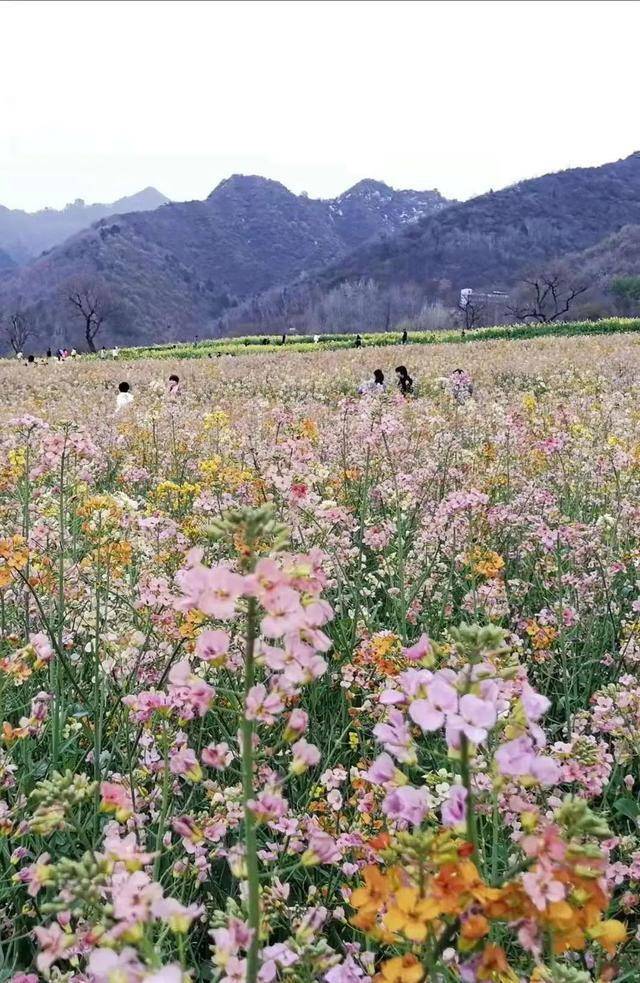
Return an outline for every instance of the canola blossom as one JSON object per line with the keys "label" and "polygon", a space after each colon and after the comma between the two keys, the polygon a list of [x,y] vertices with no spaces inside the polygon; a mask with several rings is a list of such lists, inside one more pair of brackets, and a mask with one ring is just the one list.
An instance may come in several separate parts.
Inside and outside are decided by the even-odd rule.
{"label": "canola blossom", "polygon": [[[357,397],[358,383],[379,365],[380,351],[349,351],[114,365],[95,362],[0,369],[0,726],[0,910],[4,978],[20,983],[196,983],[415,983],[457,981],[580,983],[637,979],[640,897],[640,424],[637,344],[628,336],[403,348],[417,391],[407,399],[393,388]],[[115,413],[115,393],[125,371],[134,401]],[[163,377],[176,368],[181,393],[168,397]]]}

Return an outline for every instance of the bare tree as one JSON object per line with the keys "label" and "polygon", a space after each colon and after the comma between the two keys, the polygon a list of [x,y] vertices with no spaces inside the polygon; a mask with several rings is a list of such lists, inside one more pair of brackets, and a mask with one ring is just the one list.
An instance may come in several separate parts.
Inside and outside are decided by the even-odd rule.
{"label": "bare tree", "polygon": [[9,315],[8,320],[4,326],[4,333],[15,353],[17,354],[22,352],[26,342],[33,333],[32,326],[29,318],[23,311],[15,311]]}
{"label": "bare tree", "polygon": [[458,311],[461,312],[463,324],[463,331],[470,330],[479,327],[485,313],[486,305],[482,302],[468,298],[465,303],[459,302],[457,306]]}
{"label": "bare tree", "polygon": [[540,323],[552,323],[568,313],[575,299],[589,289],[590,283],[575,285],[568,282],[565,274],[560,270],[541,274],[531,279],[522,280],[523,288],[520,300],[513,305],[506,308],[507,313],[519,321],[531,320]]}
{"label": "bare tree", "polygon": [[70,285],[68,292],[68,300],[84,323],[85,338],[90,351],[96,353],[95,339],[105,321],[112,315],[115,306],[110,291],[102,284],[87,281]]}

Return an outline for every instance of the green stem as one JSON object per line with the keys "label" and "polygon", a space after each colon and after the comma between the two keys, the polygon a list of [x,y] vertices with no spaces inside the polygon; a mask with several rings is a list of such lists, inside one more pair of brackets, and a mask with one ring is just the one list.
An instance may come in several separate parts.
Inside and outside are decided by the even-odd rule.
{"label": "green stem", "polygon": [[477,844],[477,837],[473,794],[471,784],[471,774],[469,760],[469,743],[466,735],[462,734],[461,739],[461,747],[460,770],[463,784],[467,792],[466,809],[466,836],[468,841],[473,847],[472,859],[478,868],[479,863]]}
{"label": "green stem", "polygon": [[[242,776],[244,807],[244,827],[248,890],[248,920],[252,935],[251,941],[247,954],[246,983],[256,983],[258,967],[258,955],[260,920],[259,876],[255,819],[247,803],[254,797],[253,782],[253,740],[254,730],[253,721],[246,718],[246,709],[242,719]],[[245,707],[247,695],[254,683],[254,655],[256,632],[256,600],[250,597],[248,604],[246,630],[245,665]]]}

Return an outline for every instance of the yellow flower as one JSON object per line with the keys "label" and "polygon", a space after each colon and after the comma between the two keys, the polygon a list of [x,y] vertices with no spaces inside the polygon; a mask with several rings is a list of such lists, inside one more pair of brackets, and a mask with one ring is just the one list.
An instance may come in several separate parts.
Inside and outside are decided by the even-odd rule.
{"label": "yellow flower", "polygon": [[29,551],[25,539],[19,535],[15,535],[9,538],[0,540],[0,589],[9,586],[14,576],[14,572],[22,569],[26,566],[29,559]]}
{"label": "yellow flower", "polygon": [[384,924],[389,931],[402,934],[408,939],[415,942],[423,942],[427,937],[429,923],[440,914],[440,906],[431,899],[421,898],[417,888],[406,887],[398,889],[394,898],[394,904],[385,915]]}
{"label": "yellow flower", "polygon": [[391,958],[383,963],[380,968],[380,972],[374,978],[374,983],[420,983],[424,978],[423,969],[415,956],[411,955]]}
{"label": "yellow flower", "polygon": [[627,934],[625,925],[621,922],[615,919],[609,919],[600,922],[593,926],[587,931],[590,938],[598,942],[607,952],[609,956],[613,956],[618,945],[622,944],[626,940]]}

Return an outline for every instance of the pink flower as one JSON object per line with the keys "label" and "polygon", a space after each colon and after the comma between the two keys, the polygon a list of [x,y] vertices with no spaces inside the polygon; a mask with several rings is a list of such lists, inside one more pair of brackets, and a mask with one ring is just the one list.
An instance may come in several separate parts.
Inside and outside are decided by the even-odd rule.
{"label": "pink flower", "polygon": [[32,864],[20,870],[17,875],[17,879],[22,883],[27,884],[27,893],[32,897],[36,897],[40,890],[53,880],[54,867],[49,862],[51,858],[48,853],[44,853]]}
{"label": "pink flower", "polygon": [[228,633],[221,629],[203,631],[199,636],[196,643],[196,655],[205,662],[209,662],[218,665],[222,665],[229,648],[230,640]]}
{"label": "pink flower", "polygon": [[388,722],[375,725],[373,732],[377,740],[381,742],[389,753],[399,761],[412,764],[416,759],[414,746],[409,729],[401,712],[396,709],[389,711]]}
{"label": "pink flower", "polygon": [[217,770],[221,771],[228,767],[234,758],[227,742],[222,742],[216,745],[211,744],[204,748],[201,755],[202,763]]}
{"label": "pink flower", "polygon": [[453,827],[460,831],[464,830],[467,817],[467,809],[466,805],[468,794],[466,787],[455,785],[450,788],[448,797],[441,807],[441,818],[444,826]]}
{"label": "pink flower", "polygon": [[433,654],[433,647],[431,642],[426,634],[422,634],[418,641],[413,646],[403,649],[403,654],[405,658],[411,661],[420,661]]}
{"label": "pink flower", "polygon": [[284,710],[284,705],[278,691],[268,693],[264,684],[257,684],[250,689],[246,698],[245,711],[247,719],[254,720],[270,725],[275,723],[276,717]]}
{"label": "pink flower", "polygon": [[365,975],[363,969],[359,967],[350,954],[344,962],[328,971],[323,978],[326,983],[362,983],[363,980],[371,978]]}
{"label": "pink flower", "polygon": [[390,790],[382,804],[382,810],[390,819],[415,826],[420,825],[429,809],[428,795],[426,789],[407,785]]}
{"label": "pink flower", "polygon": [[113,913],[115,918],[127,924],[144,923],[148,921],[151,915],[151,907],[162,895],[162,887],[157,883],[152,881],[150,877],[142,871],[131,872],[113,878],[112,894],[113,900]]}
{"label": "pink flower", "polygon": [[30,643],[34,648],[39,662],[48,663],[53,656],[54,652],[48,637],[44,633],[40,632],[30,637]]}
{"label": "pink flower", "polygon": [[409,716],[425,731],[435,731],[444,725],[446,715],[455,714],[458,708],[458,695],[453,687],[436,676],[428,685],[427,698],[414,701],[409,708]]}
{"label": "pink flower", "polygon": [[184,720],[191,719],[195,716],[203,717],[211,706],[216,693],[215,689],[199,677],[193,674],[188,661],[183,660],[172,668],[169,674],[169,683],[168,696],[171,704],[178,712],[179,717]]}
{"label": "pink flower", "polygon": [[271,638],[279,638],[287,633],[292,632],[304,624],[304,612],[301,605],[298,593],[291,588],[282,586],[278,588],[264,598],[263,602],[267,615],[262,619],[261,630],[264,635]]}
{"label": "pink flower", "polygon": [[390,755],[386,753],[381,753],[374,761],[365,774],[365,778],[373,784],[385,786],[406,784],[406,779],[404,775],[396,766]]}
{"label": "pink flower", "polygon": [[532,777],[541,784],[549,786],[555,784],[560,780],[561,768],[560,763],[549,757],[542,756],[537,754],[530,738],[525,735],[499,746],[495,754],[495,761],[501,774],[510,777]]}
{"label": "pink flower", "polygon": [[302,738],[292,745],[292,752],[293,756],[290,768],[290,772],[295,775],[303,774],[309,767],[313,767],[319,763],[321,756],[319,749]]}
{"label": "pink flower", "polygon": [[195,753],[191,748],[185,747],[171,752],[169,758],[169,768],[172,774],[180,776],[193,783],[201,781],[202,775],[202,771],[197,759]]}
{"label": "pink flower", "polygon": [[557,902],[563,900],[565,896],[565,889],[562,883],[552,878],[546,870],[540,869],[522,875],[522,884],[529,898],[538,910],[544,911],[548,902]]}
{"label": "pink flower", "polygon": [[115,782],[101,782],[100,787],[100,812],[113,812],[118,822],[123,822],[133,815],[133,800],[129,791],[124,785],[120,785]]}
{"label": "pink flower", "polygon": [[143,983],[182,983],[183,977],[183,972],[181,968],[178,964],[171,964],[154,972],[145,976]]}
{"label": "pink flower", "polygon": [[277,820],[286,814],[288,807],[287,801],[277,793],[268,790],[264,790],[259,793],[256,799],[247,801],[248,806],[258,822],[271,822]]}
{"label": "pink flower", "polygon": [[298,709],[293,709],[288,718],[284,734],[283,736],[285,740],[289,741],[304,734],[308,728],[309,720],[308,714],[304,710]]}
{"label": "pink flower", "polygon": [[488,730],[496,723],[496,711],[494,705],[472,694],[465,694],[459,701],[459,713],[450,715],[447,720],[446,738],[449,745],[455,748],[459,747],[460,734],[464,734],[472,744],[481,744],[488,737]]}
{"label": "pink flower", "polygon": [[144,851],[140,848],[134,831],[121,838],[121,829],[116,822],[110,822],[105,828],[104,850],[106,856],[110,859],[124,864],[127,870],[131,872],[137,870],[151,862],[156,854]]}
{"label": "pink flower", "polygon": [[58,959],[64,958],[65,952],[74,943],[74,935],[63,932],[58,922],[53,922],[48,926],[35,926],[34,931],[40,950],[36,960],[36,966],[41,973],[48,974],[51,967]]}
{"label": "pink flower", "polygon": [[308,848],[303,854],[301,859],[304,866],[313,866],[319,864],[328,864],[335,863],[340,860],[341,856],[334,839],[327,833],[322,830],[318,827],[313,827],[309,835]]}
{"label": "pink flower", "polygon": [[113,980],[121,980],[127,983],[136,983],[144,977],[144,967],[140,962],[136,951],[130,947],[126,947],[118,953],[111,949],[105,948],[94,949],[89,958],[88,965],[88,972],[94,983],[109,983]]}
{"label": "pink flower", "polygon": [[188,930],[192,921],[203,913],[204,909],[201,905],[192,904],[185,906],[176,899],[171,898],[160,898],[152,904],[152,913],[154,917],[166,922],[172,931],[178,934],[185,934]]}
{"label": "pink flower", "polygon": [[223,619],[228,619],[234,616],[236,602],[245,589],[245,582],[243,577],[221,566],[210,569],[199,563],[178,571],[175,579],[184,596],[175,603],[178,610],[190,610],[195,608],[212,617]]}

